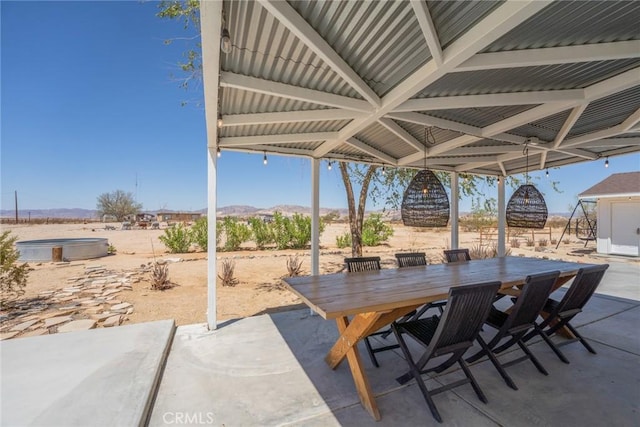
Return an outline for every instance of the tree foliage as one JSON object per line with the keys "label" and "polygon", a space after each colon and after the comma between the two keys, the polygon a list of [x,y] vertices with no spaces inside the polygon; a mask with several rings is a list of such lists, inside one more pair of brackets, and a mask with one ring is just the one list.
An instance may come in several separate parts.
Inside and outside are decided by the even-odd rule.
{"label": "tree foliage", "polygon": [[28,275],[28,263],[18,264],[19,252],[14,248],[14,244],[18,237],[11,236],[11,231],[7,230],[0,233],[0,302],[3,307],[14,299],[24,294],[24,288],[26,287]]}
{"label": "tree foliage", "polygon": [[116,190],[110,193],[104,193],[98,196],[97,201],[97,211],[100,216],[107,215],[111,215],[115,217],[117,221],[121,221],[125,220],[127,216],[135,215],[142,209],[142,205],[136,202],[132,193],[121,190]]}

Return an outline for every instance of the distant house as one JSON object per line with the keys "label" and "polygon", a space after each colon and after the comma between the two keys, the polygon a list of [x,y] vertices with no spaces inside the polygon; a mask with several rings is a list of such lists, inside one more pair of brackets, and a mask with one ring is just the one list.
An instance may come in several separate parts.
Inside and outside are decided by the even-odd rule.
{"label": "distant house", "polygon": [[579,199],[595,199],[597,203],[597,253],[640,256],[640,172],[615,173],[599,183],[579,194]]}
{"label": "distant house", "polygon": [[158,212],[156,215],[157,221],[172,222],[182,222],[184,221],[189,222],[196,221],[204,215],[198,212]]}

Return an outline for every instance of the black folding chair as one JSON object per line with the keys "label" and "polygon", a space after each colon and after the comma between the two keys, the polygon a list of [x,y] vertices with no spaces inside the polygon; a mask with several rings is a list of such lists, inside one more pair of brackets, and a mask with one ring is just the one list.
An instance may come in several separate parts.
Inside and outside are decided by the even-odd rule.
{"label": "black folding chair", "polygon": [[447,263],[465,261],[470,261],[471,259],[469,249],[464,248],[462,249],[443,250],[446,257]]}
{"label": "black folding chair", "polygon": [[410,253],[396,253],[395,256],[397,260],[399,269],[400,268],[416,266],[427,266],[426,254],[423,252],[412,252]]}
{"label": "black folding chair", "polygon": [[[462,356],[477,338],[481,327],[489,312],[495,296],[501,284],[500,282],[490,282],[480,284],[456,287],[450,289],[447,305],[442,316],[415,320],[403,323],[393,322],[392,327],[411,371],[396,380],[403,385],[414,377],[436,421],[443,422],[431,396],[453,388],[463,384],[470,383],[479,398],[482,402],[487,403],[486,397],[480,388],[464,360]],[[428,390],[421,375],[429,372],[442,372],[456,363],[461,366],[466,378],[440,387],[432,390]],[[406,333],[427,349],[416,363],[403,337]],[[444,355],[451,355],[444,361],[436,367],[424,368],[431,359]]]}
{"label": "black folding chair", "polygon": [[[578,340],[590,352],[596,355],[596,352],[579,332],[569,323],[583,308],[594,293],[609,266],[608,264],[586,267],[579,270],[571,285],[560,302],[549,298],[542,309],[543,313],[549,313],[544,320],[536,325],[538,331],[532,331],[522,339],[526,341],[539,334],[559,358],[565,363],[570,363],[558,347]],[[564,326],[576,337],[557,345],[549,338]]]}
{"label": "black folding chair", "polygon": [[[485,323],[498,330],[495,336],[487,343],[483,340],[482,336],[478,335],[478,341],[483,349],[465,360],[471,364],[486,354],[508,386],[516,390],[518,389],[513,381],[504,368],[529,359],[542,374],[547,375],[549,374],[521,339],[532,329],[534,333],[541,334],[535,322],[559,276],[560,271],[553,271],[528,276],[520,295],[509,313],[499,310],[493,306]],[[525,355],[505,363],[501,363],[496,356],[515,344],[519,346]],[[499,345],[505,338],[509,338],[504,344]]]}
{"label": "black folding chair", "polygon": [[[352,258],[345,258],[345,262],[348,272],[351,273],[369,271],[376,271],[381,269],[380,257],[354,257]],[[371,344],[369,337],[376,335],[388,335],[391,331],[378,331],[380,332],[375,332],[364,338],[365,346],[372,362],[375,367],[380,367],[375,354],[376,353],[393,349],[398,348],[398,344],[389,345],[381,347],[374,348]]]}

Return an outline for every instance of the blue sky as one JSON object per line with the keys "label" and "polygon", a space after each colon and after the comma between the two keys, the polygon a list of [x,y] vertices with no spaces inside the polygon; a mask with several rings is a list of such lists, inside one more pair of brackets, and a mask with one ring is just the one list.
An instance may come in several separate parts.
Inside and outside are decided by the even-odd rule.
{"label": "blue sky", "polygon": [[[185,50],[184,42],[176,41],[168,46],[162,42],[169,38],[187,36],[180,23],[157,19],[154,2],[23,2],[1,1],[1,144],[0,149],[1,209],[13,209],[16,190],[20,209],[77,208],[95,209],[97,195],[119,189],[134,193],[145,209],[196,210],[207,206],[207,161],[204,110],[197,102],[181,106],[182,101],[202,101],[201,88],[185,92],[170,75],[179,73],[176,65]],[[268,166],[262,165],[262,154],[224,152],[218,163],[218,206],[241,205],[268,207],[280,204],[310,205],[310,160],[270,156]],[[604,169],[604,160],[550,170],[551,179],[560,182],[561,193],[554,193],[542,171],[534,182],[545,195],[550,212],[565,212],[575,203],[576,195],[613,173],[640,170],[640,154],[610,158],[610,168]],[[321,174],[321,206],[335,208],[346,207],[345,193],[337,168],[328,171],[324,162]],[[487,197],[496,197],[495,188],[482,187]],[[460,209],[468,211],[471,201],[463,199]]]}

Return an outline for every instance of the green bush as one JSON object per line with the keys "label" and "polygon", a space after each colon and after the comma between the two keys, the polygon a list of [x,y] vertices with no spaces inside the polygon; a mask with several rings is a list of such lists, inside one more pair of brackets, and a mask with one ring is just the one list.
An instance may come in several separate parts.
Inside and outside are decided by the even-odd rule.
{"label": "green bush", "polygon": [[179,223],[165,229],[164,235],[159,236],[159,240],[168,248],[170,253],[184,253],[188,252],[191,244],[192,243],[190,230],[180,223]]}
{"label": "green bush", "polygon": [[[272,232],[273,240],[278,249],[304,249],[311,241],[311,218],[297,213],[294,214],[291,218],[285,217],[279,212],[275,212],[273,221],[270,225]],[[320,233],[324,232],[325,224],[321,219],[319,226]]]}
{"label": "green bush", "polygon": [[344,233],[344,234],[336,236],[336,243],[337,247],[341,249],[344,248],[351,247],[352,242],[351,239],[351,235],[348,231]]}
{"label": "green bush", "polygon": [[270,225],[260,218],[256,217],[252,217],[248,220],[251,227],[252,237],[258,249],[264,249],[266,245],[274,243],[273,233]]}
{"label": "green bush", "polygon": [[207,252],[208,246],[208,221],[207,217],[201,217],[194,223],[191,229],[191,241],[197,245],[202,250]]}
{"label": "green bush", "polygon": [[11,231],[7,230],[0,234],[0,302],[3,307],[10,300],[16,298],[24,294],[28,276],[28,264],[24,263],[20,265],[17,264],[19,256],[19,252],[14,248],[14,244],[18,237],[10,237]]}
{"label": "green bush", "polygon": [[242,243],[243,243],[251,239],[251,231],[247,224],[239,221],[234,217],[225,217],[223,221],[223,227],[225,234],[225,239],[224,250],[229,251],[235,251],[239,249]]}
{"label": "green bush", "polygon": [[362,241],[363,246],[377,246],[388,240],[393,234],[393,230],[391,226],[386,224],[382,221],[382,214],[372,214],[363,222]]}

